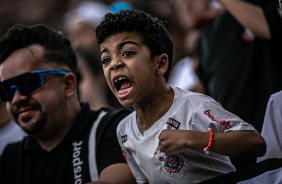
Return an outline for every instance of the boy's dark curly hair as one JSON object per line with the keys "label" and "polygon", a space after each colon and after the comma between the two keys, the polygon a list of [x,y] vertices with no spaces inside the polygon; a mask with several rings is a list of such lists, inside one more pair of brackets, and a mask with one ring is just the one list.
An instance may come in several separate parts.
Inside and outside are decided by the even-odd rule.
{"label": "boy's dark curly hair", "polygon": [[170,69],[171,69],[173,54],[173,43],[168,31],[165,26],[163,22],[157,18],[150,15],[140,10],[135,9],[135,10],[128,9],[126,10],[121,10],[117,13],[113,14],[114,13],[107,13],[103,18],[100,24],[97,26],[96,31],[97,42],[100,46],[104,42],[106,38],[114,34],[115,34],[127,31],[132,32],[137,32],[143,39],[144,44],[149,47],[151,53],[151,57],[165,53],[168,55],[169,63],[168,68],[164,76],[167,82],[168,81]]}
{"label": "boy's dark curly hair", "polygon": [[48,62],[53,63],[60,66],[68,66],[75,75],[77,74],[77,58],[75,53],[71,46],[70,42],[62,33],[42,24],[38,24],[33,26],[27,26],[19,24],[16,24],[9,29],[6,33],[5,37],[0,41],[0,64],[11,54],[15,51],[35,44],[42,46],[44,49],[44,57]]}

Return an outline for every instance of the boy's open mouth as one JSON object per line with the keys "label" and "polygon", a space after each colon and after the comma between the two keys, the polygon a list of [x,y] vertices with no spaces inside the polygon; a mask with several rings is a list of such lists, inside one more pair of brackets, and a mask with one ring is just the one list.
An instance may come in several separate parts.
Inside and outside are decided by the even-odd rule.
{"label": "boy's open mouth", "polygon": [[130,90],[131,92],[132,86],[132,82],[130,80],[125,77],[119,77],[115,79],[114,80],[114,85],[116,90],[118,94],[119,95],[123,95],[129,92]]}

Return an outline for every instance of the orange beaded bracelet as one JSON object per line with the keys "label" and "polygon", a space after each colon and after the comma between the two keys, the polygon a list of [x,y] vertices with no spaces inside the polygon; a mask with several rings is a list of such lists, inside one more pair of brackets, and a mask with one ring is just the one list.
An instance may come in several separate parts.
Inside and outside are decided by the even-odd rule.
{"label": "orange beaded bracelet", "polygon": [[209,151],[213,141],[213,130],[210,128],[208,129],[210,133],[210,137],[209,142],[207,146],[208,147],[206,147],[201,151],[204,153],[209,154]]}

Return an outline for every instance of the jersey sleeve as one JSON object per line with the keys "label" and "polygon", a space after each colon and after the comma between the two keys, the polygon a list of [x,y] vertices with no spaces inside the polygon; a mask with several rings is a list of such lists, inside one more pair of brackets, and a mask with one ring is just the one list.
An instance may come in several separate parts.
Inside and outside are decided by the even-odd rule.
{"label": "jersey sleeve", "polygon": [[202,131],[206,131],[209,129],[207,128],[212,128],[214,132],[226,132],[230,131],[251,130],[255,130],[255,128],[250,124],[242,120],[242,119],[228,111],[223,108],[220,104],[215,101],[209,100],[207,100],[200,104],[195,110],[192,121],[192,128],[193,130]]}
{"label": "jersey sleeve", "polygon": [[121,129],[125,130],[124,129],[124,127],[119,125],[117,129],[117,133],[118,141],[120,145],[120,147],[123,153],[124,157],[128,164],[133,174],[136,179],[137,184],[144,184],[148,182],[147,178],[146,177],[140,169],[138,165],[135,161],[133,157],[132,157],[130,152],[129,152],[124,148],[123,148],[122,140],[127,138],[123,137],[122,137],[121,133]]}
{"label": "jersey sleeve", "polygon": [[117,126],[122,119],[128,115],[132,111],[129,109],[121,109],[123,110],[113,111],[109,111],[102,119],[97,130],[97,166],[99,175],[105,168],[113,164],[120,163],[126,163],[121,150],[117,139],[116,130]]}
{"label": "jersey sleeve", "polygon": [[[267,106],[264,122],[262,130],[262,136],[263,136],[265,140],[267,145],[267,149],[266,154],[262,157],[260,157],[256,160],[261,161],[270,158],[281,158],[282,156],[282,144],[281,139],[282,141],[282,136],[280,131],[282,130],[282,122],[281,111],[282,103],[278,102],[278,104],[273,97],[274,96],[271,96]],[[282,98],[282,91],[280,94],[280,98]]]}

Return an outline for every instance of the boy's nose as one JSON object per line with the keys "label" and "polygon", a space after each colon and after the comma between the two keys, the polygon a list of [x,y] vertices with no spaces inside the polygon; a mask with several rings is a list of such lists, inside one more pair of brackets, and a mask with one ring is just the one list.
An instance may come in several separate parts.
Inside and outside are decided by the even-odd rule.
{"label": "boy's nose", "polygon": [[117,62],[112,62],[112,64],[111,69],[116,70],[117,70],[123,67],[124,65],[124,63],[120,60],[115,61]]}

